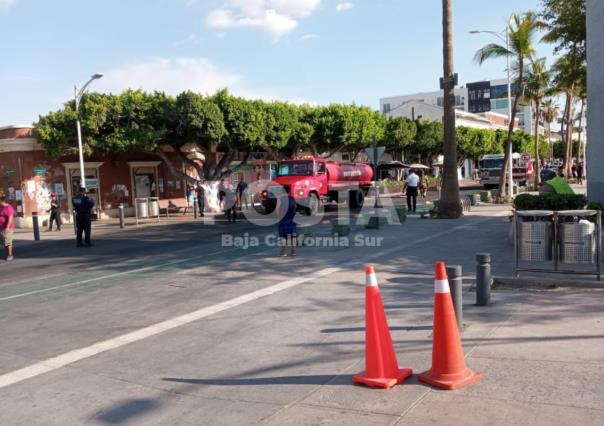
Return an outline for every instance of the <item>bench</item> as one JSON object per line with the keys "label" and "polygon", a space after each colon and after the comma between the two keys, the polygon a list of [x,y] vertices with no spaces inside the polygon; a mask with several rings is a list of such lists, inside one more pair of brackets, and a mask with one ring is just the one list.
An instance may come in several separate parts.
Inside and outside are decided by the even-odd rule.
{"label": "bench", "polygon": [[185,199],[183,198],[178,198],[174,199],[159,199],[159,210],[160,214],[166,213],[166,217],[170,217],[170,213],[174,214],[175,213],[179,213],[182,211],[184,216],[186,214],[189,207]]}

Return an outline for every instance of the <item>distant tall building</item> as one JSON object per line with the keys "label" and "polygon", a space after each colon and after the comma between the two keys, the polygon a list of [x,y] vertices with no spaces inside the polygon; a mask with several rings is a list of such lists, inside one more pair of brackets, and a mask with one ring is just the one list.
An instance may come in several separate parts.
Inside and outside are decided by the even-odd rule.
{"label": "distant tall building", "polygon": [[[496,126],[503,124],[507,126],[508,105],[507,92],[507,79],[473,82],[455,89],[455,109],[478,115],[488,119],[496,117]],[[380,111],[387,116],[401,116],[395,113],[396,109],[411,101],[443,108],[443,90],[426,92],[384,98],[380,98]],[[519,105],[517,117],[519,127],[532,134],[533,128],[532,109],[530,105]],[[511,92],[514,93],[514,85]],[[471,116],[465,116],[466,120]],[[414,119],[418,117],[408,117]]]}

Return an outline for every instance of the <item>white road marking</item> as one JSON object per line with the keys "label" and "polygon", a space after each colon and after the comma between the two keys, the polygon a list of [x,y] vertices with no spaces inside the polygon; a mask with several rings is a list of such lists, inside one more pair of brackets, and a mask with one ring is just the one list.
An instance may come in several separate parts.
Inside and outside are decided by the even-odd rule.
{"label": "white road marking", "polygon": [[276,293],[318,278],[337,272],[341,268],[327,268],[308,276],[291,279],[217,304],[134,331],[83,348],[77,349],[0,376],[0,389],[20,382],[55,370],[76,362],[93,356],[161,333],[182,326],[223,311]]}
{"label": "white road marking", "polygon": [[[339,267],[326,268],[306,277],[297,277],[208,307],[177,317],[113,338],[93,344],[83,348],[77,349],[0,376],[0,389],[61,368],[79,361],[96,355],[176,328],[243,304],[265,297],[315,279],[341,271],[343,267],[358,264],[358,259],[345,262]],[[364,260],[373,259],[415,245],[419,244],[492,219],[492,216],[467,224],[456,226],[420,239],[412,241],[366,256]],[[106,276],[105,278],[151,269],[166,265],[184,262],[195,258],[181,260],[169,262],[162,265],[153,266]],[[495,216],[501,216],[508,212],[504,212]],[[99,280],[104,278],[100,277],[93,280]]]}

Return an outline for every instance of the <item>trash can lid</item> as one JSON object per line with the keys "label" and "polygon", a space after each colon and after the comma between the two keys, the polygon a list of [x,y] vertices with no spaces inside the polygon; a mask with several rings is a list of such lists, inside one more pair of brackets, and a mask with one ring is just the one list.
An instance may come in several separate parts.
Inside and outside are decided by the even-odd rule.
{"label": "trash can lid", "polygon": [[527,217],[529,216],[532,217],[536,216],[543,217],[553,216],[554,212],[553,211],[541,210],[522,210],[516,212],[518,216]]}
{"label": "trash can lid", "polygon": [[593,216],[597,215],[597,211],[595,210],[566,210],[562,211],[558,211],[558,215],[561,216],[578,216],[582,217]]}

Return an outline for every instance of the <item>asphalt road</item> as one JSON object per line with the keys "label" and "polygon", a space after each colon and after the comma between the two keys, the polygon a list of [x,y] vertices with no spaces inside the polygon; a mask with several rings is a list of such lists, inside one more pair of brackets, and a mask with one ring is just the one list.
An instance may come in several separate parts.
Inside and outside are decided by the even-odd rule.
{"label": "asphalt road", "polygon": [[[364,264],[374,263],[401,365],[420,372],[430,366],[433,276],[433,262],[442,259],[462,266],[471,276],[476,251],[500,252],[509,227],[501,211],[490,208],[455,221],[434,221],[409,218],[405,223],[368,230],[355,224],[348,245],[300,247],[297,257],[277,258],[277,248],[266,246],[264,237],[274,232],[275,227],[260,227],[244,222],[230,225],[221,220],[212,225],[191,222],[100,234],[93,248],[75,248],[72,240],[45,241],[23,248],[15,262],[0,265],[0,364],[0,424],[15,425],[130,424],[152,425],[179,424],[393,424],[401,421],[428,395],[429,389],[416,383],[385,393],[351,385],[351,376],[364,368]],[[503,320],[522,311],[520,307],[501,306],[500,316],[467,308],[468,328],[464,336],[468,351],[485,340]],[[248,248],[222,246],[223,235],[258,237],[261,245]],[[328,223],[313,227],[315,242],[331,233]],[[595,388],[582,397],[587,410],[598,404]],[[510,260],[495,254],[494,269],[510,268]],[[361,240],[380,244],[375,247],[356,247]],[[509,300],[526,299],[524,294],[510,293]]]}

